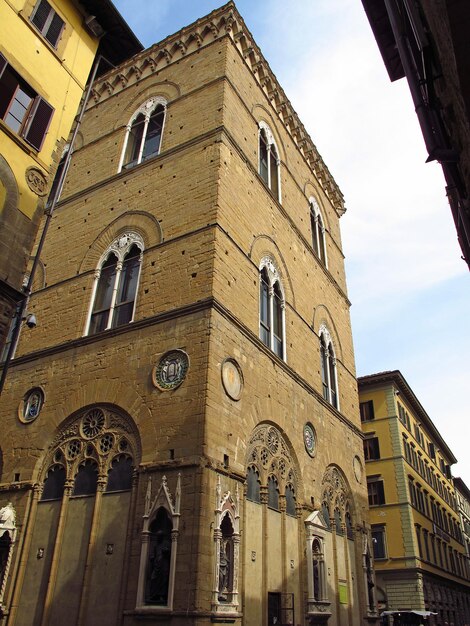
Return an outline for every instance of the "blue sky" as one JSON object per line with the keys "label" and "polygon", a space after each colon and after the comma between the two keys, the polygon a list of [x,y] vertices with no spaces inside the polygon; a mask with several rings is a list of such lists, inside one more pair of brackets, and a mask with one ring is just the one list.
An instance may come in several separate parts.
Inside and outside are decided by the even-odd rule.
{"label": "blue sky", "polygon": [[[341,220],[358,376],[393,369],[400,370],[460,462],[452,470],[470,485],[470,456],[467,451],[470,429],[466,393],[469,384],[470,320],[470,275],[462,259],[445,193],[442,171],[437,163],[424,164],[427,156],[406,81],[390,82],[359,0],[238,0],[237,7],[344,194],[348,211]],[[144,45],[148,47],[223,4],[207,0],[115,0],[116,5]]]}

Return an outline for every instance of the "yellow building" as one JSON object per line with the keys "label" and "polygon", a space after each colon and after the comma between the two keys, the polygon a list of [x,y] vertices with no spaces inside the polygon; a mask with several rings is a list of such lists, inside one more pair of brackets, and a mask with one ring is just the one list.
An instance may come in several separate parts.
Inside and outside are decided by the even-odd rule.
{"label": "yellow building", "polygon": [[391,611],[404,610],[430,611],[438,614],[430,617],[430,623],[462,626],[468,623],[470,615],[470,585],[468,564],[450,468],[456,459],[400,372],[390,371],[358,378],[360,407],[364,444],[370,513],[379,601],[382,609]]}
{"label": "yellow building", "polygon": [[31,250],[54,173],[62,154],[98,49],[115,65],[142,48],[140,44],[110,1],[38,0],[0,0],[0,230],[0,349],[3,344],[17,305],[23,298],[22,285]]}

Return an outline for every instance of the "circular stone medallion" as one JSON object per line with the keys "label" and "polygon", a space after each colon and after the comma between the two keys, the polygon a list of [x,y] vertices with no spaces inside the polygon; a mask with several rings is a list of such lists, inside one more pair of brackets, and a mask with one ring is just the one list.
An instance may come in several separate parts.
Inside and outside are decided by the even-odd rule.
{"label": "circular stone medallion", "polygon": [[303,434],[305,447],[307,452],[311,457],[315,457],[316,447],[316,439],[315,432],[313,427],[310,423],[306,423],[303,430]]}
{"label": "circular stone medallion", "polygon": [[240,399],[243,387],[243,375],[241,369],[238,364],[234,359],[228,358],[223,362],[221,370],[223,387],[229,397],[236,401]]}
{"label": "circular stone medallion", "polygon": [[20,406],[19,415],[20,420],[24,423],[28,423],[34,421],[38,416],[42,408],[44,401],[44,394],[41,388],[32,388],[25,396],[23,401]]}
{"label": "circular stone medallion", "polygon": [[361,483],[363,474],[363,466],[359,456],[355,455],[353,462],[353,466],[354,474],[356,478],[357,482]]}
{"label": "circular stone medallion", "polygon": [[154,368],[152,374],[153,384],[162,391],[172,390],[179,386],[185,379],[189,366],[189,357],[183,350],[174,350],[166,353],[162,356],[159,362]]}

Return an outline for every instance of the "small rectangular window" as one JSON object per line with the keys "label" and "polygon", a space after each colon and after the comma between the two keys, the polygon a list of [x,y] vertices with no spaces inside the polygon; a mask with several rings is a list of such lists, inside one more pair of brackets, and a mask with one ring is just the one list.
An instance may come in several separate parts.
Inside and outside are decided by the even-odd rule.
{"label": "small rectangular window", "polygon": [[360,410],[361,422],[373,420],[375,418],[374,411],[374,405],[372,400],[364,402],[360,402]]}
{"label": "small rectangular window", "polygon": [[383,480],[370,480],[367,485],[368,489],[368,500],[370,506],[385,504],[384,487]]}
{"label": "small rectangular window", "polygon": [[366,461],[372,460],[376,460],[380,458],[379,440],[378,437],[370,437],[365,439],[363,443],[364,445],[364,453]]}
{"label": "small rectangular window", "polygon": [[373,525],[371,533],[372,535],[373,551],[374,559],[382,559],[386,558],[385,528],[382,526],[374,527]]}
{"label": "small rectangular window", "polygon": [[44,37],[52,46],[56,47],[65,24],[62,19],[46,0],[39,0],[31,16],[31,21],[41,33]]}

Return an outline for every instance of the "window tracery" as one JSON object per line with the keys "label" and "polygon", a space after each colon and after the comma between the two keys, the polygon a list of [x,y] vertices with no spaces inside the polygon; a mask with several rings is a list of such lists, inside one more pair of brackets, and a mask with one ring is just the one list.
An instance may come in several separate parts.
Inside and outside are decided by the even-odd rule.
{"label": "window tracery", "polygon": [[[352,527],[351,506],[351,498],[350,491],[339,469],[331,465],[325,472],[322,482],[322,515],[324,518],[328,515],[329,518],[333,512],[334,525],[337,534],[344,534],[343,521],[347,518]],[[326,525],[328,526],[328,521],[324,519]]]}
{"label": "window tracery", "polygon": [[144,248],[142,237],[137,233],[130,231],[119,236],[111,245],[102,257],[95,273],[91,302],[86,327],[86,334],[93,334],[131,322],[134,315],[136,297]]}
{"label": "window tracery", "polygon": [[279,153],[272,132],[267,124],[261,121],[259,124],[259,173],[266,185],[271,191],[277,200],[281,202],[280,187],[280,162]]}
{"label": "window tracery", "polygon": [[316,255],[324,266],[327,267],[326,240],[325,228],[319,205],[315,198],[311,197],[309,201],[310,205],[310,217],[312,236],[312,246]]}
{"label": "window tracery", "polygon": [[[94,494],[100,484],[109,491],[130,489],[134,462],[138,455],[135,437],[127,420],[110,409],[102,407],[95,407],[84,412],[61,429],[50,447],[45,467],[42,489],[41,500],[53,500],[62,498],[67,481],[71,486],[73,496]],[[126,471],[122,470],[118,481],[113,473],[119,459],[126,459]]]}
{"label": "window tracery", "polygon": [[322,325],[319,332],[322,387],[324,399],[337,409],[339,410],[339,396],[338,391],[336,358],[333,344],[330,333],[326,326]]}
{"label": "window tracery", "polygon": [[[296,495],[298,487],[298,479],[294,462],[284,437],[277,428],[268,424],[261,424],[255,428],[249,440],[247,462],[247,499],[263,503],[276,510],[280,510],[280,495],[284,495],[286,500],[286,509],[289,501],[289,514],[295,515],[296,505]],[[259,500],[255,499],[254,495],[259,495]]]}
{"label": "window tracery", "polygon": [[165,119],[166,111],[166,100],[158,96],[151,98],[141,105],[137,111],[135,111],[126,128],[126,133],[120,162],[118,171],[125,169],[129,169],[159,154]]}
{"label": "window tracery", "polygon": [[260,294],[260,338],[266,346],[267,346],[281,358],[286,361],[286,352],[285,347],[286,343],[285,328],[285,298],[280,276],[279,272],[273,260],[269,257],[264,257],[261,262],[259,268]]}

